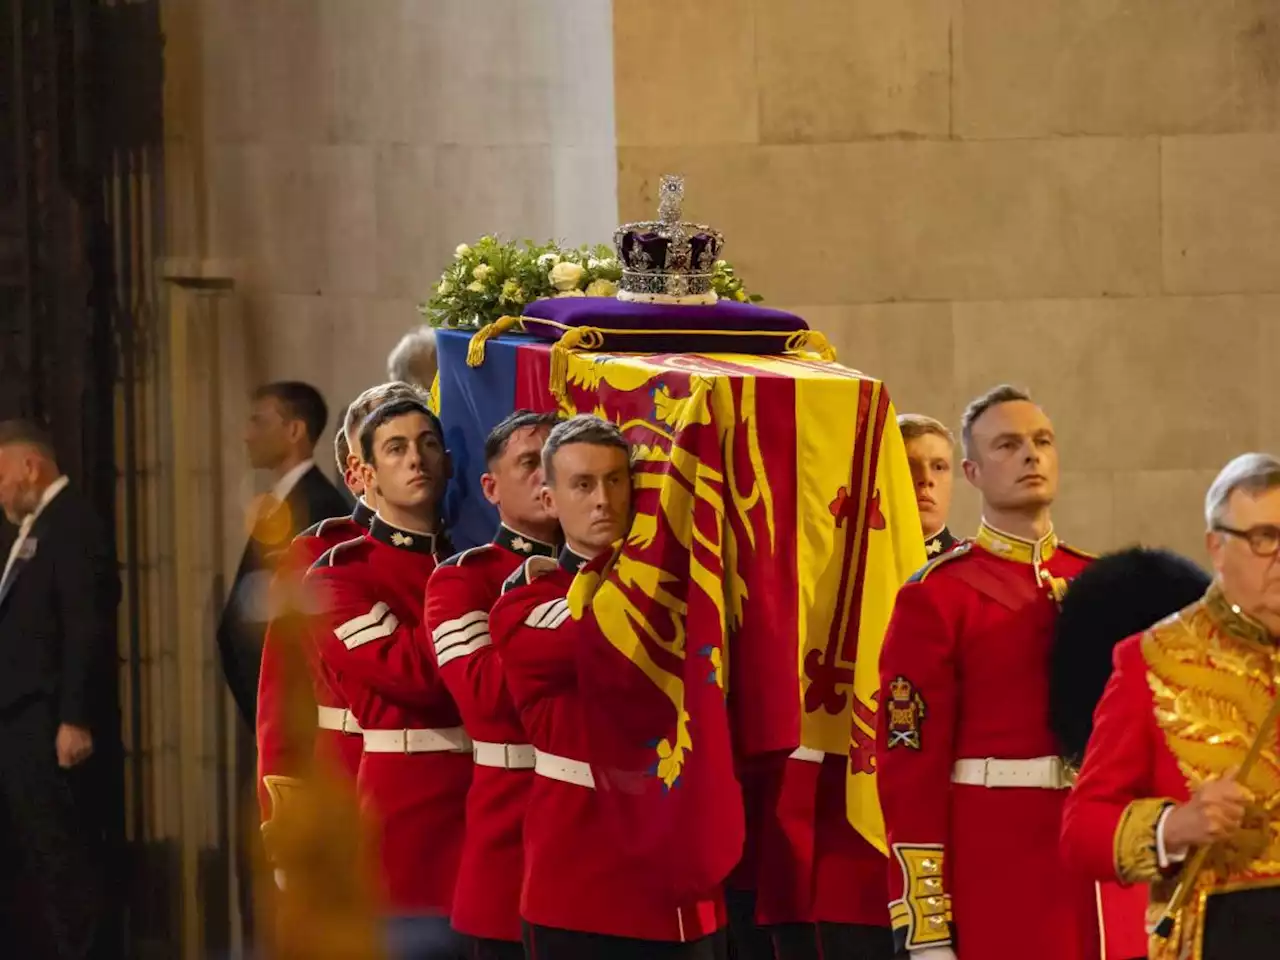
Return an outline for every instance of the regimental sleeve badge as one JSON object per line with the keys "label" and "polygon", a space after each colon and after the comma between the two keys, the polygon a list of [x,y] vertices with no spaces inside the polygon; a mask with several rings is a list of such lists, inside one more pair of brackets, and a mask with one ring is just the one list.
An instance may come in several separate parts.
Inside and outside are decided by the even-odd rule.
{"label": "regimental sleeve badge", "polygon": [[926,703],[912,682],[900,674],[889,685],[889,698],[887,702],[887,748],[904,747],[914,750],[921,750],[921,732],[922,722],[926,714]]}

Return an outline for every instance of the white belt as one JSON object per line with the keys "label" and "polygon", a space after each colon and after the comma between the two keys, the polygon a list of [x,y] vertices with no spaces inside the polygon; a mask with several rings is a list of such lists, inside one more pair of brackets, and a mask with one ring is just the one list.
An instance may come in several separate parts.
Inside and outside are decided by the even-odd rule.
{"label": "white belt", "polygon": [[1032,788],[1056,790],[1067,789],[1072,785],[1072,779],[1066,765],[1059,756],[1028,759],[960,759],[955,762],[952,777],[952,783],[993,788]]}
{"label": "white belt", "polygon": [[822,750],[802,746],[797,748],[789,755],[789,759],[794,759],[805,762],[816,763],[823,763],[827,754]]}
{"label": "white belt", "polygon": [[440,729],[425,729],[363,730],[364,752],[369,753],[392,753],[471,752],[471,742],[462,727]]}
{"label": "white belt", "polygon": [[567,758],[535,750],[535,773],[550,779],[591,789],[595,787],[593,774],[588,763]]}
{"label": "white belt", "polygon": [[480,766],[511,770],[526,770],[535,768],[535,750],[530,744],[496,743],[475,741],[473,745],[474,762]]}
{"label": "white belt", "polygon": [[363,731],[349,709],[333,707],[317,706],[317,727],[321,729],[350,734],[359,734]]}

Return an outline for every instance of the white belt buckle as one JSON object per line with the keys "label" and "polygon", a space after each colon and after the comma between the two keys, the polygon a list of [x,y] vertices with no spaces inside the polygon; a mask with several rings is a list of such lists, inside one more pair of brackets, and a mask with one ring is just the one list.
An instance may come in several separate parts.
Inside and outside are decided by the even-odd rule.
{"label": "white belt buckle", "polygon": [[357,724],[355,730],[351,729],[353,717],[350,709],[344,709],[342,718],[341,731],[344,734],[352,734],[360,730]]}

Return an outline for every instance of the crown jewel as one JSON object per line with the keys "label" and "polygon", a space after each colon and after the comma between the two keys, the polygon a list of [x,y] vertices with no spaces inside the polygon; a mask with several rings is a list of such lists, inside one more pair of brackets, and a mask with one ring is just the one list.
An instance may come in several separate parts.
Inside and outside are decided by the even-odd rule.
{"label": "crown jewel", "polygon": [[624,224],[615,233],[615,244],[619,261],[623,269],[618,299],[631,301],[686,304],[712,304],[717,298],[712,286],[716,263],[724,244],[723,235],[707,226],[681,220],[684,191],[683,177],[666,175],[661,178],[659,192],[659,220]]}

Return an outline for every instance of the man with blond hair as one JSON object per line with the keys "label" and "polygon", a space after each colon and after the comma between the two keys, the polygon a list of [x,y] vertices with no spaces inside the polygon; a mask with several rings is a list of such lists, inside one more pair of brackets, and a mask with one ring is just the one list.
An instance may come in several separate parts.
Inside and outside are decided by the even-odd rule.
{"label": "man with blond hair", "polygon": [[898,418],[911,471],[927,554],[930,559],[951,549],[957,542],[947,526],[953,491],[955,437],[940,421],[922,414],[902,414]]}

